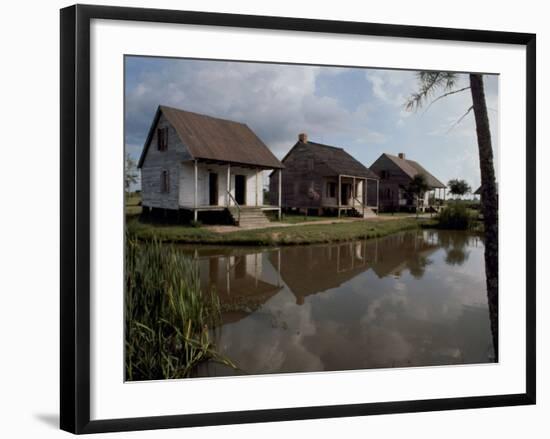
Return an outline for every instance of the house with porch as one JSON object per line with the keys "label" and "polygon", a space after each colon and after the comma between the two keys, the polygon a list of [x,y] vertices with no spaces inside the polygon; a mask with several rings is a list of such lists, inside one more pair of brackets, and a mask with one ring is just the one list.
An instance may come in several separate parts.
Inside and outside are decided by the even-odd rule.
{"label": "house with porch", "polygon": [[246,124],[160,105],[154,117],[138,164],[141,174],[142,206],[145,213],[154,210],[189,211],[197,221],[200,212],[224,211],[230,215],[235,223],[241,226],[260,226],[270,223],[264,213],[269,210],[277,211],[280,216],[281,204],[269,205],[264,204],[263,181],[263,171],[275,170],[280,175],[283,165]]}
{"label": "house with porch", "polygon": [[[381,211],[415,210],[417,207],[422,211],[426,211],[430,206],[430,196],[437,200],[445,200],[446,196],[446,186],[417,162],[406,158],[404,153],[400,153],[396,156],[390,154],[384,153],[370,166],[370,170],[374,172],[380,177],[379,190],[379,203]],[[406,189],[415,176],[419,174],[423,175],[429,188],[424,195],[423,200],[418,200],[414,197],[408,196]],[[437,204],[433,204],[433,208],[437,211]]]}
{"label": "house with porch", "polygon": [[298,135],[298,141],[289,151],[282,160],[284,167],[283,172],[272,172],[270,176],[270,194],[280,194],[282,209],[296,209],[307,213],[312,211],[318,214],[330,212],[352,216],[363,217],[374,216],[378,209],[378,176],[354,158],[342,148],[310,141],[305,133]]}

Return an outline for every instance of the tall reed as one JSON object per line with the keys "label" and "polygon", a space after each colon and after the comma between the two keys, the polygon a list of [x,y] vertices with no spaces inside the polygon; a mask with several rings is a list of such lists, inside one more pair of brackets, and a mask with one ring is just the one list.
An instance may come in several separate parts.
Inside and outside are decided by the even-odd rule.
{"label": "tall reed", "polygon": [[179,254],[172,245],[162,244],[157,240],[139,242],[128,233],[126,239],[125,278],[126,282],[125,301],[125,367],[127,380],[149,380],[190,377],[194,374],[198,365],[205,361],[216,361],[231,367],[236,367],[231,361],[218,353],[212,335],[212,329],[221,323],[221,309],[218,296],[213,292],[201,292],[198,265],[192,258]]}

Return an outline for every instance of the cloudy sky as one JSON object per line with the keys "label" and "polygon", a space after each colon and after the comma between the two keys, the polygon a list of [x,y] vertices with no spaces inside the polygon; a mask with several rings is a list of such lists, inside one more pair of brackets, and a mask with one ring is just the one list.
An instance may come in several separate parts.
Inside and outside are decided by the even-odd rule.
{"label": "cloudy sky", "polygon": [[[403,151],[407,157],[418,161],[444,183],[453,178],[465,178],[475,191],[480,181],[474,117],[471,112],[458,124],[456,123],[471,105],[469,90],[445,98],[434,103],[429,109],[409,112],[403,108],[408,96],[418,88],[416,72],[358,68],[327,67],[140,57],[126,57],[125,123],[126,149],[136,160],[139,156],[156,109],[160,104],[246,123],[280,159],[296,142],[298,133],[306,132],[310,140],[342,147],[368,167],[383,152],[395,154]],[[498,76],[485,76],[486,94],[495,154],[498,158]],[[467,75],[460,75],[457,87],[467,86]]]}

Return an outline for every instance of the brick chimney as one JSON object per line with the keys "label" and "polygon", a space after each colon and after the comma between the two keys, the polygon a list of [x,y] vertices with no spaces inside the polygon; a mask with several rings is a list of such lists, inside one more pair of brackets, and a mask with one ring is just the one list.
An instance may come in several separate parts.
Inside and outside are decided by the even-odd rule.
{"label": "brick chimney", "polygon": [[403,153],[398,153],[398,157],[401,159],[405,160],[405,154]]}
{"label": "brick chimney", "polygon": [[303,143],[307,143],[308,141],[308,137],[306,133],[300,133],[298,136],[298,140]]}

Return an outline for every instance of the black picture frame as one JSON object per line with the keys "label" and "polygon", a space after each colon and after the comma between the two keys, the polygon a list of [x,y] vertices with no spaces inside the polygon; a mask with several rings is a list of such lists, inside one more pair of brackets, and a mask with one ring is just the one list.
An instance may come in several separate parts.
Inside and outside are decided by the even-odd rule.
{"label": "black picture frame", "polygon": [[[76,434],[183,427],[356,416],[536,404],[535,306],[536,252],[536,184],[536,34],[337,21],[136,8],[76,5],[61,10],[60,30],[61,140],[61,219],[60,364],[60,425],[62,429]],[[188,414],[120,419],[90,420],[90,148],[90,23],[92,19],[120,20],[298,31],[455,41],[511,44],[526,46],[526,159],[527,167],[526,216],[527,220],[526,243],[526,392],[502,395],[323,406],[215,413]]]}

